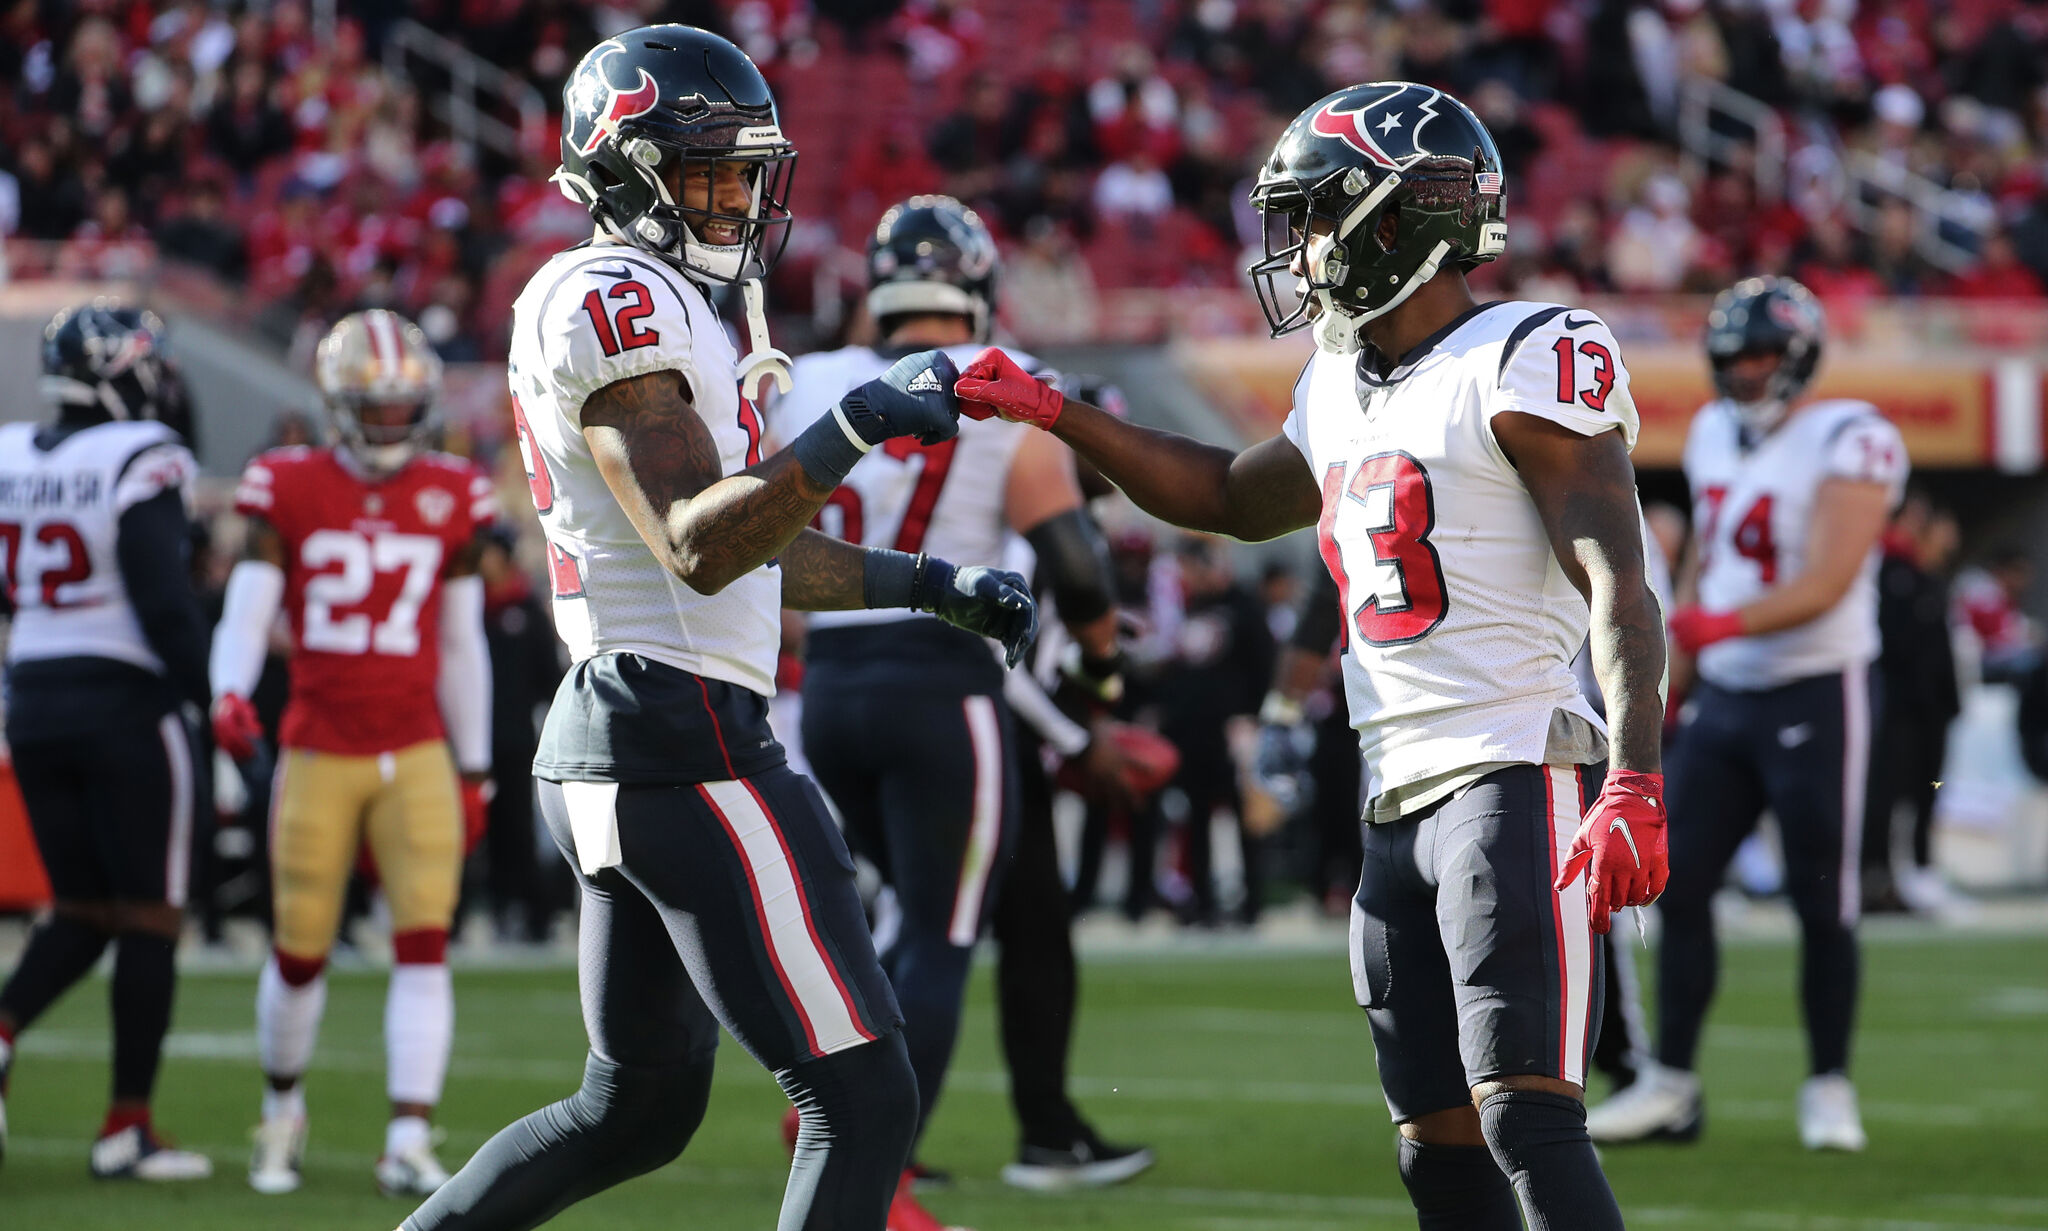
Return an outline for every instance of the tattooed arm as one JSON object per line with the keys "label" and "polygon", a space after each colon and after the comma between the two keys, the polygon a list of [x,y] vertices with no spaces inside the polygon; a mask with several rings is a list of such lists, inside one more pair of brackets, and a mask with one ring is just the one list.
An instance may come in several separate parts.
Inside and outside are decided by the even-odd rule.
{"label": "tattooed arm", "polygon": [[[581,428],[607,484],[656,558],[694,590],[709,595],[787,550],[833,490],[813,481],[787,448],[732,476],[723,476],[716,444],[693,404],[686,379],[676,371],[664,370],[618,381],[592,394],[583,407]],[[798,566],[786,569],[785,584],[800,584]],[[858,569],[854,568],[853,604],[859,606]]]}
{"label": "tattooed arm", "polygon": [[1664,618],[1647,580],[1643,558],[1643,534],[1633,468],[1619,431],[1608,431],[1589,437],[1538,416],[1510,411],[1493,418],[1493,434],[1523,477],[1563,571],[1590,603],[1593,668],[1606,700],[1611,739],[1610,764],[1616,769],[1658,773],[1663,709],[1660,689],[1665,663]]}
{"label": "tattooed arm", "polygon": [[784,579],[782,601],[785,608],[800,611],[849,610],[865,607],[866,548],[840,540],[807,528],[795,537],[781,556]]}

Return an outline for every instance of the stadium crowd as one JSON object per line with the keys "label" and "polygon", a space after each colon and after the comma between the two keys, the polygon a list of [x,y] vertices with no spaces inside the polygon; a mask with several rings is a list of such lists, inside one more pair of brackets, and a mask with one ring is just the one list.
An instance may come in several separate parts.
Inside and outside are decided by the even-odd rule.
{"label": "stadium crowd", "polygon": [[[790,89],[786,118],[805,146],[800,232],[777,291],[783,310],[804,305],[883,204],[918,191],[945,190],[980,207],[1013,250],[1012,324],[1052,339],[1086,324],[1093,287],[1231,285],[1257,233],[1244,197],[1246,150],[1266,148],[1282,120],[1337,83],[1395,76],[1436,84],[1471,100],[1498,137],[1514,181],[1515,255],[1498,273],[1504,288],[1542,299],[1598,290],[1691,291],[1724,285],[1737,270],[1796,273],[1825,298],[1907,295],[2041,297],[2048,256],[2048,4],[1997,0],[1938,6],[1919,0],[1569,5],[1547,0],[1372,4],[1357,0],[1165,0],[1037,6],[967,0],[448,0],[342,3],[330,31],[303,0],[250,4],[181,0],[17,0],[0,17],[0,236],[45,243],[9,245],[15,272],[113,276],[140,271],[160,252],[246,288],[258,321],[285,342],[354,306],[386,304],[416,316],[451,360],[502,355],[508,290],[588,223],[546,180],[554,166],[552,119],[502,150],[455,141],[419,86],[386,70],[383,50],[397,21],[418,21],[556,99],[576,48],[639,21],[680,20],[730,32]],[[1790,138],[1780,197],[1761,190],[1752,149],[1707,172],[1678,158],[1679,82],[1714,79],[1775,109]],[[1866,198],[1862,225],[1853,220],[1844,160],[1860,154],[1922,177],[1941,205],[1939,222],[1898,196]],[[1950,269],[1930,261],[1930,234],[1952,242]]]}

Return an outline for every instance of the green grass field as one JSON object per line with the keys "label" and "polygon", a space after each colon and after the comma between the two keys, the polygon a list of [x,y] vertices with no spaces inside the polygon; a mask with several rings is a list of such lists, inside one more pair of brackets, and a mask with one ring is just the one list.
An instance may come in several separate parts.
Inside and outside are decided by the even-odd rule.
{"label": "green grass field", "polygon": [[[1008,1191],[994,1177],[1013,1145],[984,969],[979,976],[952,1084],[922,1152],[961,1177],[956,1189],[930,1197],[935,1213],[985,1231],[1098,1227],[1131,1231],[1353,1231],[1414,1226],[1392,1165],[1392,1136],[1374,1082],[1371,1049],[1339,953],[1133,956],[1090,961],[1075,1069],[1083,1103],[1109,1136],[1153,1142],[1162,1162],[1129,1187],[1086,1196],[1040,1197]],[[1606,1163],[1633,1226],[1696,1229],[1965,1231],[2048,1225],[2048,946],[2042,939],[1893,933],[1870,942],[1858,1072],[1872,1147],[1860,1156],[1810,1156],[1798,1148],[1790,1108],[1804,1062],[1792,991],[1795,950],[1783,943],[1748,942],[1731,949],[1708,1042],[1709,1131],[1703,1145],[1610,1151]],[[0,1226],[9,1231],[388,1230],[405,1210],[375,1196],[368,1170],[382,1139],[381,976],[344,972],[335,976],[321,1049],[308,1085],[314,1128],[305,1189],[291,1198],[258,1198],[244,1186],[245,1136],[257,1107],[250,976],[199,974],[185,980],[159,1104],[159,1123],[218,1162],[212,1182],[175,1188],[94,1185],[84,1163],[106,1084],[104,983],[83,987],[24,1039],[9,1106],[15,1141],[0,1176]],[[583,1046],[570,971],[458,971],[459,1037],[444,1113],[446,1159],[458,1161],[503,1123],[572,1089]],[[552,1225],[571,1230],[772,1228],[785,1164],[776,1123],[784,1103],[771,1081],[728,1043],[708,1118],[682,1161],[575,1209]]]}

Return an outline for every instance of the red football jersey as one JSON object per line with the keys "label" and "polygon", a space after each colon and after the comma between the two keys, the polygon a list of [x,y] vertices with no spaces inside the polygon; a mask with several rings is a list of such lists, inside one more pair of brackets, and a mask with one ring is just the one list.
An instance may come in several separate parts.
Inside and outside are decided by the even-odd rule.
{"label": "red football jersey", "polygon": [[284,604],[294,636],[290,696],[279,737],[285,746],[370,756],[444,735],[436,695],[441,580],[449,560],[496,516],[493,484],[478,466],[439,452],[423,454],[381,481],[362,474],[332,448],[280,448],[258,456],[246,469],[236,493],[236,510],[265,519],[279,532],[286,555]]}

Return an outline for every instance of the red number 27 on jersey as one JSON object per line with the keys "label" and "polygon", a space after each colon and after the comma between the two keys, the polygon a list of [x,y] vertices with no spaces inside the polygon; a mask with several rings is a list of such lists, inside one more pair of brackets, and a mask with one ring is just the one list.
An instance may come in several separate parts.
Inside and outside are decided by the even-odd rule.
{"label": "red number 27 on jersey", "polygon": [[[1322,556],[1336,583],[1348,622],[1368,645],[1389,646],[1419,641],[1443,622],[1449,606],[1440,558],[1427,537],[1434,526],[1433,495],[1427,470],[1410,454],[1394,452],[1367,457],[1344,486],[1345,462],[1329,466],[1324,478],[1318,535]],[[1337,526],[1340,510],[1350,501],[1360,503],[1373,556],[1370,592],[1355,609]]]}

